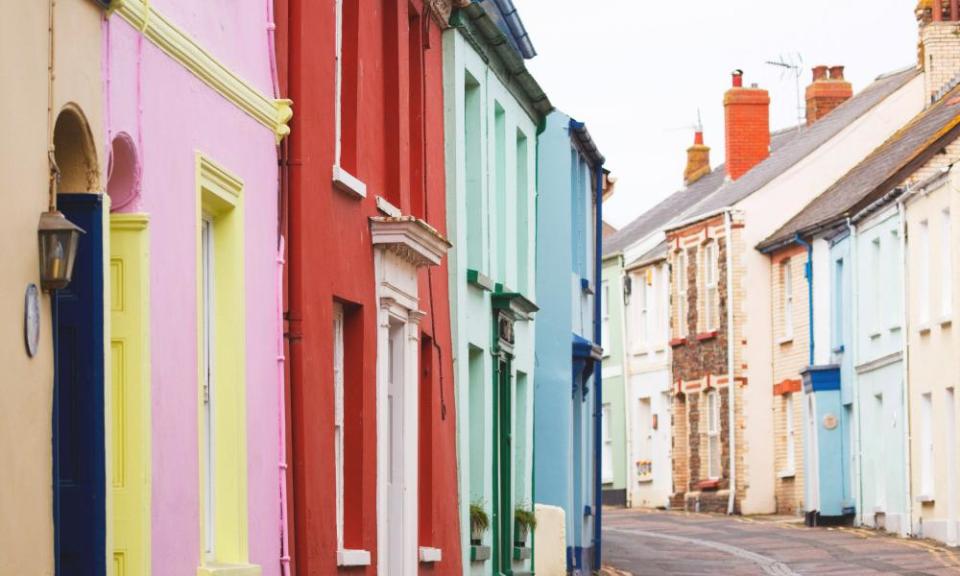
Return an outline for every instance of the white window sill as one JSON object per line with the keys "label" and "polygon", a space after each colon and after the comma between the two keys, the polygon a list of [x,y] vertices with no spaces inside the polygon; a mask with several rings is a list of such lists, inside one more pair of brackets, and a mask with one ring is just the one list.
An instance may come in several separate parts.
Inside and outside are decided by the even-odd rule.
{"label": "white window sill", "polygon": [[885,507],[886,506],[880,505],[873,507],[873,513],[876,514],[885,514]]}
{"label": "white window sill", "polygon": [[778,339],[777,342],[778,345],[784,345],[793,343],[794,339],[794,335],[787,335]]}
{"label": "white window sill", "polygon": [[343,567],[369,566],[371,563],[371,555],[369,551],[363,550],[354,550],[344,549],[337,552],[337,565]]}
{"label": "white window sill", "polygon": [[901,326],[899,325],[895,325],[890,327],[889,328],[889,332],[894,333],[901,331]]}
{"label": "white window sill", "polygon": [[916,496],[915,501],[922,504],[931,504],[935,502],[935,499],[933,495],[923,494],[919,494],[921,495]]}
{"label": "white window sill", "polygon": [[434,563],[442,561],[442,550],[438,548],[426,547],[419,547],[419,561],[422,563]]}
{"label": "white window sill", "polygon": [[249,564],[208,564],[197,568],[197,576],[260,576],[262,571],[260,566]]}
{"label": "white window sill", "polygon": [[952,326],[952,317],[945,317],[940,319],[939,323],[941,328],[947,328]]}
{"label": "white window sill", "polygon": [[919,324],[918,331],[918,333],[922,335],[926,335],[930,333],[931,331],[931,326],[926,322]]}
{"label": "white window sill", "polygon": [[875,340],[879,339],[882,335],[882,333],[878,331],[871,332],[868,336],[870,340]]}
{"label": "white window sill", "polygon": [[778,472],[777,477],[780,479],[788,479],[795,478],[796,474],[795,470],[791,469],[785,469],[787,470],[782,470]]}
{"label": "white window sill", "polygon": [[335,165],[333,168],[333,182],[335,187],[357,198],[365,198],[367,194],[366,185],[360,180],[341,167]]}
{"label": "white window sill", "polygon": [[386,215],[394,218],[398,218],[402,216],[402,212],[400,208],[397,207],[381,196],[376,196],[376,202],[377,208]]}

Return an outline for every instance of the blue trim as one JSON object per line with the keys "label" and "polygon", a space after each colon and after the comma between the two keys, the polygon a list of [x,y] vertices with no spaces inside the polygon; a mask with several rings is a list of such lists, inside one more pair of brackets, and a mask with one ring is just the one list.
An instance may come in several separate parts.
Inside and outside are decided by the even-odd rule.
{"label": "blue trim", "polygon": [[[595,404],[595,451],[594,455],[595,491],[594,548],[594,570],[598,572],[602,566],[602,548],[601,544],[602,526],[602,402],[603,395],[602,386],[602,362],[594,362]],[[603,228],[602,224],[603,166],[604,158],[597,153],[600,162],[595,166],[596,176],[596,184],[594,194],[596,209],[595,234],[595,285],[598,289],[594,299],[594,340],[597,345],[603,347],[601,323],[601,299],[603,295],[600,289],[602,276],[602,260]]]}
{"label": "blue trim", "polygon": [[807,394],[813,392],[838,391],[841,389],[841,371],[839,365],[829,365],[825,366],[810,366],[802,372],[804,390]]}
{"label": "blue trim", "polygon": [[799,233],[794,238],[795,242],[806,249],[807,253],[807,261],[805,265],[805,276],[808,287],[808,299],[809,329],[809,364],[813,365],[815,360],[814,327],[813,281],[813,270],[812,266],[813,252],[812,244],[804,240]]}

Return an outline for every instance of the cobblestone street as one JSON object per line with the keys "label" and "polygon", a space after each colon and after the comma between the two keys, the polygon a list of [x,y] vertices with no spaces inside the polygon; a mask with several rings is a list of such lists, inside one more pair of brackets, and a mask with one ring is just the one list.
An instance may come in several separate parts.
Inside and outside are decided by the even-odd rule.
{"label": "cobblestone street", "polygon": [[604,515],[604,559],[607,564],[636,576],[689,576],[713,574],[727,576],[777,576],[812,575],[850,576],[873,575],[935,576],[960,574],[960,555],[955,551],[923,541],[902,539],[863,529],[845,528],[807,528],[793,518],[750,518],[664,512],[609,510]]}

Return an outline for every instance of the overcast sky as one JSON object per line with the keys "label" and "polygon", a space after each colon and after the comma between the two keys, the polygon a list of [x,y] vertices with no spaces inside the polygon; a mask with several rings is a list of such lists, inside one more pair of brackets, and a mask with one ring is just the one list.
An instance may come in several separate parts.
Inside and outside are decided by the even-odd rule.
{"label": "overcast sky", "polygon": [[605,219],[619,228],[681,186],[687,148],[691,143],[699,108],[714,167],[723,161],[723,93],[730,85],[730,71],[741,67],[745,72],[745,84],[757,83],[771,92],[771,122],[773,130],[797,124],[797,94],[795,77],[764,63],[768,60],[802,60],[801,90],[810,82],[812,65],[846,65],[846,77],[859,92],[878,75],[916,63],[917,26],[913,13],[917,0],[683,0],[514,0],[539,55],[528,64],[556,106],[586,124],[618,179],[617,195],[605,206]]}

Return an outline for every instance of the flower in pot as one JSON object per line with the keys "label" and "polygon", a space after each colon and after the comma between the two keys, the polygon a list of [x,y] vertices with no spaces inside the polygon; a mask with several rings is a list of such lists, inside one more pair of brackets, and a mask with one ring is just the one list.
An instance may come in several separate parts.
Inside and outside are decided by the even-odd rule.
{"label": "flower in pot", "polygon": [[536,516],[533,510],[521,505],[516,508],[515,513],[515,535],[514,542],[517,547],[526,547],[529,532],[536,528],[537,521]]}
{"label": "flower in pot", "polygon": [[489,518],[482,503],[472,503],[470,506],[471,545],[478,546],[482,544],[483,537],[489,527]]}

